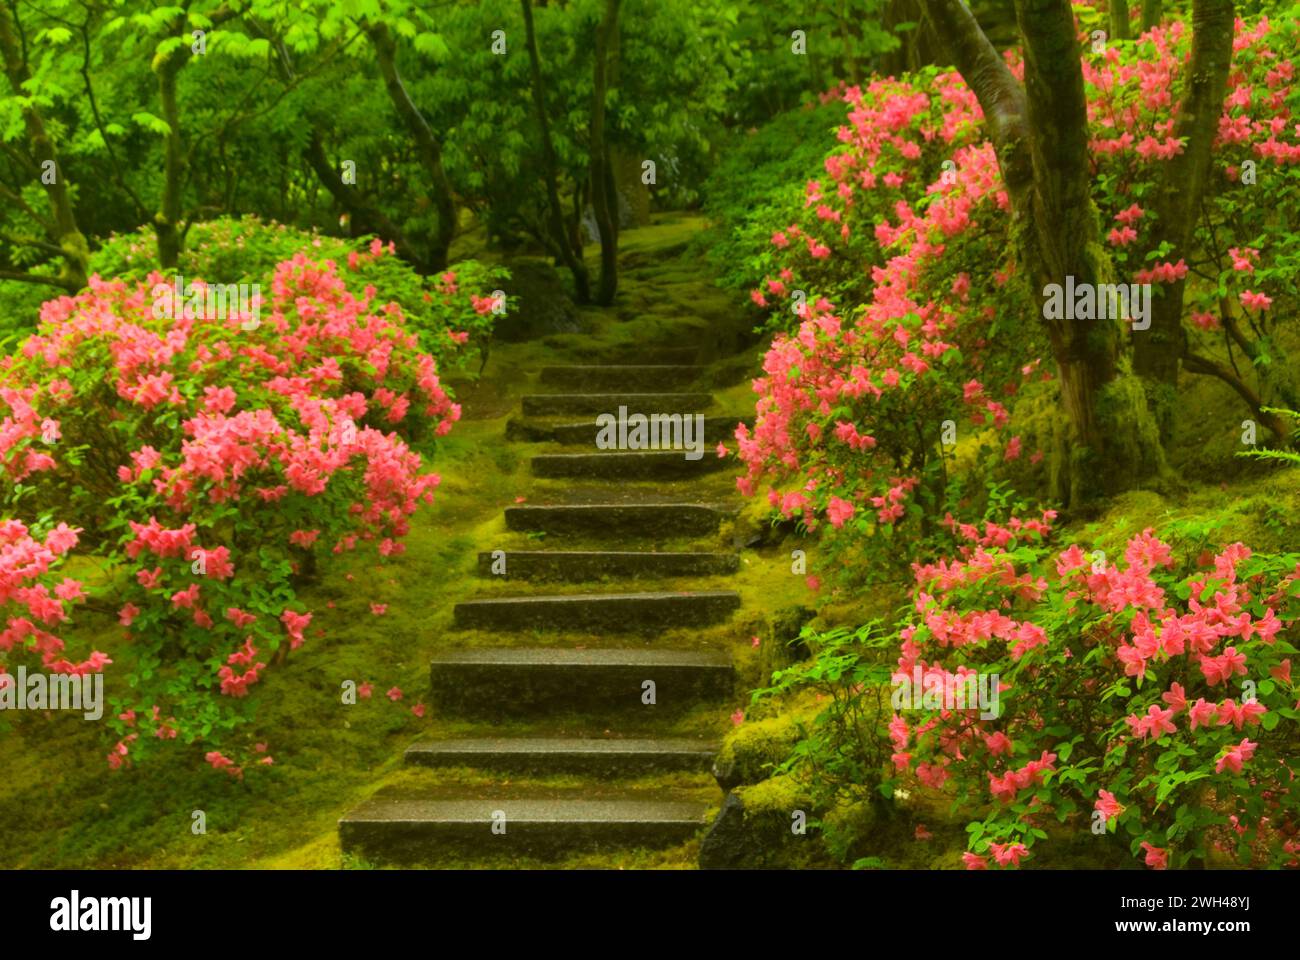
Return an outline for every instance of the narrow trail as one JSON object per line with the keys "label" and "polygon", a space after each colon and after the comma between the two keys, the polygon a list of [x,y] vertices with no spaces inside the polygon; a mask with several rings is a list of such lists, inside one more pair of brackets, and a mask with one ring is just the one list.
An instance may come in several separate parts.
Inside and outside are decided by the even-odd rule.
{"label": "narrow trail", "polygon": [[[454,607],[454,631],[430,665],[431,704],[442,716],[475,722],[472,735],[421,741],[405,750],[406,765],[431,769],[417,781],[382,789],[339,821],[343,852],[380,862],[432,862],[449,856],[557,858],[580,852],[676,846],[700,836],[720,795],[709,771],[737,686],[724,629],[742,603],[727,581],[740,567],[740,556],[721,541],[740,498],[713,447],[733,430],[737,418],[717,414],[712,394],[698,388],[705,371],[693,346],[665,346],[616,351],[594,348],[580,365],[543,367],[501,442],[543,444],[548,451],[531,457],[531,487],[505,513],[506,537],[479,553],[476,589]],[[599,414],[618,415],[621,406],[631,413],[705,416],[702,456],[690,460],[683,449],[598,450]],[[439,781],[436,768],[464,768],[477,773],[479,786]]]}

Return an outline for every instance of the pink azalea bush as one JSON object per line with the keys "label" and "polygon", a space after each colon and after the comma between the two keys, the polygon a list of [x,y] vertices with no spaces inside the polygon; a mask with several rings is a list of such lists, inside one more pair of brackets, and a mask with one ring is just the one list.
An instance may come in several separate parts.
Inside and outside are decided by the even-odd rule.
{"label": "pink azalea bush", "polygon": [[[1300,619],[1300,557],[1255,555],[1240,542],[1185,562],[1149,530],[1129,540],[1120,563],[1073,546],[1061,552],[1028,545],[1005,549],[980,537],[951,559],[916,565],[912,615],[899,631],[896,682],[922,675],[925,688],[948,692],[949,699],[895,711],[888,725],[894,786],[905,783],[951,797],[962,809],[986,812],[969,826],[968,869],[1015,866],[1034,857],[1036,845],[1070,834],[1102,843],[1119,833],[1150,868],[1183,867],[1218,853],[1249,865],[1300,865],[1300,791],[1294,785],[1300,704],[1291,670],[1296,619]],[[957,688],[980,676],[1000,682],[998,716],[955,699]]]}
{"label": "pink azalea bush", "polygon": [[[940,441],[943,430],[1005,429],[1010,418],[1006,404],[1025,380],[1042,376],[1031,338],[1011,337],[1004,319],[1018,310],[1003,226],[1008,206],[991,147],[979,140],[979,106],[957,74],[932,71],[910,80],[885,79],[844,92],[849,121],[838,134],[845,147],[825,157],[825,176],[806,183],[804,210],[771,234],[770,272],[750,299],[773,313],[778,330],[789,310],[796,317],[793,330],[777,332],[754,388],[758,396],[755,428],[737,428],[738,455],[747,469],[738,486],[749,495],[765,490],[772,507],[813,527],[822,516],[834,527],[887,535],[910,518],[918,523],[943,508],[950,465]],[[859,271],[856,279],[841,274],[846,267]],[[796,289],[808,298],[789,300]]]}
{"label": "pink azalea bush", "polygon": [[[45,304],[40,329],[0,366],[0,459],[9,511],[60,519],[41,546],[15,521],[6,521],[10,617],[0,650],[7,664],[35,659],[48,669],[66,672],[113,664],[106,687],[118,738],[108,762],[118,768],[167,740],[216,742],[251,715],[247,700],[272,668],[306,644],[313,615],[295,597],[296,574],[310,573],[318,560],[364,547],[385,556],[400,553],[414,511],[431,500],[439,481],[420,453],[451,428],[460,412],[397,304],[380,300],[374,286],[359,284],[358,268],[300,254],[276,266],[257,325],[242,315],[210,320],[174,310],[155,317],[154,285],[171,281],[158,273],[141,282],[92,280],[88,291]],[[110,561],[110,581],[99,591],[116,612],[119,637],[98,636],[84,655],[67,656],[47,630],[63,620],[62,605],[80,598],[79,586],[47,583],[53,556],[74,547]],[[367,259],[388,256],[377,243]]]}
{"label": "pink azalea bush", "polygon": [[[912,77],[884,79],[840,91],[846,118],[835,146],[804,185],[801,204],[774,213],[764,247],[747,260],[751,302],[764,312],[775,335],[757,381],[756,426],[737,428],[737,452],[746,470],[738,485],[748,495],[764,494],[779,514],[866,534],[889,533],[910,519],[924,529],[949,498],[944,486],[959,472],[975,488],[1023,457],[1028,474],[1044,457],[1036,437],[1025,438],[1013,419],[1014,397],[1029,380],[1051,379],[1034,303],[1016,279],[1005,190],[990,143],[982,139],[980,107],[958,74],[930,70]],[[1229,88],[1214,150],[1212,182],[1190,255],[1173,263],[1156,244],[1145,200],[1182,144],[1170,136],[1183,86],[1191,32],[1179,21],[1152,31],[1132,45],[1110,44],[1102,55],[1081,44],[1096,173],[1094,195],[1119,280],[1160,285],[1185,277],[1189,282],[1184,311],[1193,348],[1227,369],[1232,348],[1255,360],[1258,394],[1295,407],[1296,385],[1280,359],[1285,345],[1276,328],[1281,300],[1292,306],[1295,251],[1288,232],[1270,229],[1281,211],[1300,211],[1300,126],[1295,123],[1292,51],[1300,28],[1261,19],[1250,25],[1238,20]],[[973,424],[994,455],[956,465],[941,441],[946,420],[963,432]],[[1247,160],[1257,166],[1258,188],[1239,183]]]}

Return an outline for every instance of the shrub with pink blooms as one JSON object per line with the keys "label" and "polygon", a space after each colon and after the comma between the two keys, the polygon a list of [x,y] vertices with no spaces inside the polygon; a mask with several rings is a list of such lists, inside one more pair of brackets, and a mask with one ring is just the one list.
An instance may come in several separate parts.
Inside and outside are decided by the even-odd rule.
{"label": "shrub with pink blooms", "polygon": [[[496,293],[508,287],[509,273],[506,269],[471,260],[457,262],[440,274],[426,278],[374,239],[363,241],[327,236],[248,215],[241,218],[222,218],[196,223],[190,230],[176,272],[187,278],[202,278],[213,283],[259,283],[269,285],[278,265],[300,252],[346,265],[358,291],[370,284],[401,307],[407,326],[419,336],[421,349],[435,358],[444,373],[465,363],[471,354],[467,347],[486,352],[496,317],[514,301]],[[149,228],[112,238],[91,257],[91,268],[102,276],[141,281],[158,268],[156,238]]]}
{"label": "shrub with pink blooms", "polygon": [[[44,540],[45,553],[61,554],[74,545],[109,562],[107,582],[92,593],[116,610],[119,636],[99,636],[80,664],[66,659],[49,633],[81,590],[76,584],[14,583],[9,600],[28,607],[11,616],[1,649],[7,665],[36,658],[48,669],[67,671],[112,664],[106,689],[118,741],[108,758],[114,768],[134,761],[165,740],[217,744],[252,713],[247,699],[271,669],[308,641],[312,614],[295,597],[297,576],[311,573],[318,560],[360,548],[396,555],[416,509],[431,499],[439,481],[424,458],[460,413],[397,303],[383,301],[358,275],[361,262],[340,264],[301,253],[276,266],[256,325],[235,314],[219,319],[187,315],[184,309],[156,311],[154,285],[171,279],[156,273],[142,282],[92,280],[88,291],[46,303],[40,327],[0,369],[0,460],[9,515],[52,517],[61,523]],[[6,527],[30,558],[15,552],[16,576],[44,578],[52,563],[18,523]],[[378,244],[365,262],[389,256]]]}
{"label": "shrub with pink blooms", "polygon": [[[904,523],[929,533],[932,521],[990,480],[1016,470],[1017,481],[1046,484],[1056,430],[1046,417],[1015,419],[1015,396],[1029,380],[1052,379],[1037,303],[1016,277],[1007,197],[991,145],[982,138],[980,106],[959,75],[931,70],[904,79],[880,79],[841,91],[846,117],[819,170],[809,170],[800,203],[762,207],[771,219],[760,246],[742,263],[750,297],[775,335],[757,380],[756,425],[736,431],[744,492],[766,496],[777,513],[813,525],[822,519],[880,545]],[[1188,278],[1184,313],[1195,359],[1187,369],[1226,378],[1240,392],[1295,408],[1294,367],[1283,362],[1296,337],[1278,306],[1294,303],[1295,236],[1272,227],[1300,214],[1300,127],[1295,122],[1296,87],[1288,54],[1300,36],[1300,25],[1238,22],[1228,94],[1214,151],[1212,181],[1188,257],[1174,264],[1155,241],[1146,200],[1181,144],[1171,137],[1174,107],[1182,91],[1191,31],[1178,21],[1152,31],[1136,44],[1109,44],[1103,54],[1083,53],[1095,168],[1094,195],[1119,280],[1159,285]],[[943,429],[966,438],[974,421],[983,455],[955,460]],[[1247,162],[1268,187],[1240,183]],[[896,550],[876,549],[867,563],[885,562]],[[967,493],[954,496],[947,486],[958,475]],[[1237,364],[1236,350],[1252,362]]]}
{"label": "shrub with pink blooms", "polygon": [[[1150,868],[1181,867],[1226,859],[1259,866],[1300,866],[1300,791],[1294,782],[1300,705],[1291,671],[1300,605],[1300,555],[1256,555],[1241,543],[1183,558],[1149,530],[1130,539],[1120,560],[1074,545],[1063,551],[1025,545],[1009,550],[975,541],[950,560],[916,565],[913,612],[897,634],[900,645],[894,682],[923,677],[924,690],[947,696],[895,711],[888,726],[895,775],[890,783],[937,792],[978,817],[970,825],[966,865],[973,870],[1032,862],[1039,845],[1071,834],[1105,845],[1121,842]],[[971,688],[977,676],[1000,682],[997,715],[956,698],[958,687]]]}
{"label": "shrub with pink blooms", "polygon": [[[957,74],[930,71],[912,80],[882,80],[845,92],[849,117],[838,138],[848,145],[825,158],[825,178],[808,181],[803,213],[771,234],[770,273],[751,299],[778,312],[772,322],[781,329],[796,289],[808,298],[792,300],[798,325],[776,335],[754,387],[759,396],[754,429],[737,428],[738,453],[747,471],[738,484],[747,495],[765,491],[773,508],[812,527],[821,518],[882,544],[904,523],[931,533],[926,517],[941,515],[959,493],[949,486],[955,466],[949,444],[970,429],[1000,431],[1008,424],[1007,400],[1026,380],[1042,377],[1031,334],[1026,338],[1004,233],[1007,204],[991,146],[978,142],[979,107]],[[984,450],[986,464],[1004,460],[1000,446]],[[1019,455],[1013,437],[1004,457]],[[897,553],[885,546],[877,560]]]}

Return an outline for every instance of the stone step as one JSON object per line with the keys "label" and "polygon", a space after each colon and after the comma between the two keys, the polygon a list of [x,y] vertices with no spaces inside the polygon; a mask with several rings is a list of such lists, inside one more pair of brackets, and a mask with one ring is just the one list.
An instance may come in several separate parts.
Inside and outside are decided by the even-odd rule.
{"label": "stone step", "polygon": [[521,774],[578,773],[608,777],[667,771],[709,771],[718,747],[705,741],[682,739],[642,739],[606,737],[518,738],[479,737],[475,738],[434,740],[417,743],[406,749],[405,759],[408,764],[436,767],[463,766]]}
{"label": "stone step", "polygon": [[592,364],[645,364],[650,365],[673,364],[694,364],[701,353],[699,346],[647,346],[637,345],[623,347],[615,346],[596,351],[580,359]]}
{"label": "stone step", "polygon": [[[508,648],[469,648],[436,655],[430,663],[431,694],[439,709],[464,715],[493,717],[551,710],[599,710],[672,712],[703,701],[717,702],[732,696],[733,670],[729,657],[717,651],[700,650]],[[645,702],[652,689],[654,703]]]}
{"label": "stone step", "polygon": [[585,631],[598,630],[614,632],[653,632],[664,627],[709,625],[723,621],[740,606],[740,595],[733,591],[711,590],[707,591],[548,595],[473,600],[457,603],[454,608],[454,623],[460,629],[507,630],[553,629]]}
{"label": "stone step", "polygon": [[[577,582],[614,577],[654,579],[683,576],[713,576],[734,573],[739,569],[739,558],[736,554],[712,552],[564,551],[500,551],[500,558],[490,552],[481,552],[478,557],[478,571],[480,576],[514,580],[544,580]],[[504,561],[504,572],[493,574],[493,566],[499,560]]]}
{"label": "stone step", "polygon": [[684,479],[723,469],[735,469],[734,463],[717,456],[715,451],[701,442],[698,459],[689,459],[687,455],[692,451],[674,450],[614,451],[596,453],[542,454],[532,458],[531,467],[534,476],[546,478],[587,478],[649,480]]}
{"label": "stone step", "polygon": [[522,396],[522,410],[525,416],[540,416],[574,414],[608,414],[617,417],[620,405],[627,407],[629,414],[640,413],[647,415],[658,413],[667,414],[703,411],[714,403],[710,393],[647,393],[625,392],[617,393],[530,394]]}
{"label": "stone step", "polygon": [[645,536],[698,536],[715,532],[731,512],[713,505],[688,503],[651,503],[637,504],[615,503],[590,503],[586,504],[522,505],[507,507],[504,512],[507,529],[523,532],[541,532],[550,535],[582,535],[606,537]]}
{"label": "stone step", "polygon": [[622,365],[580,365],[543,367],[539,381],[545,386],[572,393],[643,390],[657,391],[688,386],[701,377],[706,368],[700,366],[675,364],[670,365],[626,364]]}
{"label": "stone step", "polygon": [[[506,422],[506,439],[528,442],[554,442],[566,445],[594,447],[601,428],[594,419],[580,422],[568,423],[550,423],[512,418]],[[703,434],[707,453],[721,441],[733,441],[736,424],[743,422],[752,427],[754,417],[705,416],[703,423],[704,427]]]}
{"label": "stone step", "polygon": [[571,852],[616,848],[673,846],[695,837],[706,825],[706,809],[703,804],[631,795],[616,799],[491,795],[461,799],[432,799],[407,790],[381,791],[339,820],[340,842],[345,852],[377,861],[410,863],[433,860],[448,852],[472,855],[523,854],[549,858]]}

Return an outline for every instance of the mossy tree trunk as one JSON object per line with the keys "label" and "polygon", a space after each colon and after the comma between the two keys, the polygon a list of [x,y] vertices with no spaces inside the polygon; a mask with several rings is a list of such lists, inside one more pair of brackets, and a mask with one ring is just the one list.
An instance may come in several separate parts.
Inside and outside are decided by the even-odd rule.
{"label": "mossy tree trunk", "polygon": [[612,305],[617,288],[618,203],[609,147],[606,137],[606,99],[610,69],[610,50],[617,42],[619,0],[606,0],[604,15],[597,28],[595,55],[593,103],[590,131],[590,157],[591,193],[595,219],[600,238],[601,260],[596,302],[603,306]]}
{"label": "mossy tree trunk", "polygon": [[[21,109],[25,135],[35,168],[31,173],[39,178],[51,209],[52,219],[40,215],[23,200],[20,189],[11,190],[0,185],[0,196],[27,213],[42,226],[47,236],[47,241],[33,241],[29,244],[61,257],[62,266],[57,278],[16,271],[3,271],[0,278],[61,287],[73,293],[85,287],[88,271],[89,248],[84,234],[80,231],[64,171],[59,163],[58,151],[41,113],[34,103],[28,102]],[[0,5],[0,53],[6,77],[15,96],[24,97],[30,94],[31,74],[16,15],[8,5]]]}
{"label": "mossy tree trunk", "polygon": [[1109,7],[1109,17],[1111,37],[1118,40],[1131,40],[1130,12],[1128,0],[1110,0]]}
{"label": "mossy tree trunk", "polygon": [[1163,0],[1143,0],[1142,5],[1142,27],[1143,31],[1149,30],[1160,23],[1163,17]]}
{"label": "mossy tree trunk", "polygon": [[543,172],[547,195],[552,254],[569,270],[574,279],[576,300],[581,303],[590,303],[590,282],[586,266],[566,233],[563,210],[558,189],[558,164],[551,136],[545,101],[545,89],[532,13],[531,0],[521,0],[531,72],[532,96],[540,129],[544,168]]}
{"label": "mossy tree trunk", "polygon": [[[1223,106],[1232,54],[1235,16],[1234,0],[1194,0],[1192,53],[1187,69],[1187,83],[1172,136],[1183,141],[1185,148],[1168,162],[1151,205],[1155,214],[1153,245],[1169,244],[1166,259],[1173,262],[1191,257],[1190,244],[1210,171],[1212,148]],[[1170,436],[1179,369],[1189,347],[1182,320],[1185,280],[1160,285],[1152,301],[1151,328],[1134,332],[1134,369],[1143,379],[1163,437]]]}
{"label": "mossy tree trunk", "polygon": [[1118,320],[1047,318],[1042,306],[1047,287],[1073,277],[1076,284],[1110,282],[1112,266],[1099,238],[1098,216],[1092,198],[1085,95],[1073,14],[1068,0],[1015,0],[1016,20],[1025,51],[1025,85],[1021,87],[961,0],[923,0],[924,11],[948,47],[948,54],[979,99],[1012,206],[1012,228],[1021,279],[1046,328],[1060,380],[1060,407],[1068,426],[1052,493],[1066,504],[1079,504],[1127,487],[1157,471],[1162,461],[1145,405],[1132,403],[1132,381],[1120,362],[1121,331]]}
{"label": "mossy tree trunk", "polygon": [[390,100],[415,143],[419,160],[430,180],[431,195],[436,219],[435,232],[424,264],[431,273],[447,267],[450,247],[456,233],[457,213],[454,195],[443,164],[441,145],[425,117],[408,92],[398,69],[396,42],[386,23],[374,22],[367,26],[367,34],[375,51],[381,75]]}
{"label": "mossy tree trunk", "polygon": [[[181,132],[181,119],[177,91],[179,73],[190,55],[188,48],[179,48],[155,60],[154,68],[158,80],[159,100],[163,119],[169,127],[164,144],[164,169],[163,186],[159,208],[154,217],[153,223],[159,262],[164,269],[175,270],[178,264],[182,243],[183,194],[188,164]],[[185,23],[182,17],[175,22],[173,33],[178,35]]]}

